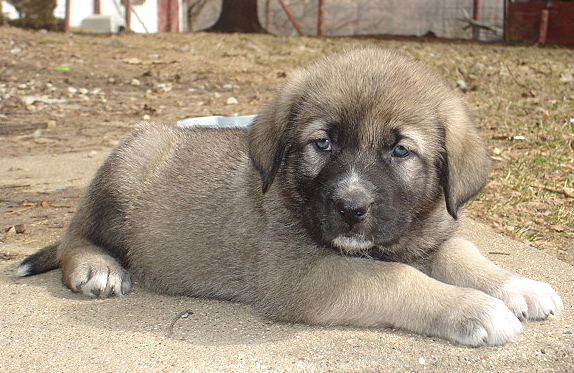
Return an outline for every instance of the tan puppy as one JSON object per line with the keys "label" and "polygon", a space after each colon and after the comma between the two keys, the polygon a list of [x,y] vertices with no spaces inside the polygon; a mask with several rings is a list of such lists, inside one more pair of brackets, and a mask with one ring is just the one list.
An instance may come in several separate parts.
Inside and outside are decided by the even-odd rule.
{"label": "tan puppy", "polygon": [[219,298],[251,303],[262,314],[273,319],[324,325],[392,326],[469,345],[501,345],[515,339],[522,329],[521,319],[544,319],[559,312],[562,302],[549,285],[521,277],[496,266],[483,257],[472,243],[456,235],[461,207],[484,186],[489,170],[489,156],[460,99],[423,66],[393,52],[371,49],[352,52],[328,58],[295,75],[257,117],[250,129],[178,129],[144,124],[109,156],[90,186],[61,242],[46,248],[26,259],[18,270],[23,277],[61,266],[64,283],[74,291],[97,297],[126,294],[131,288],[130,273],[146,288],[160,293]]}

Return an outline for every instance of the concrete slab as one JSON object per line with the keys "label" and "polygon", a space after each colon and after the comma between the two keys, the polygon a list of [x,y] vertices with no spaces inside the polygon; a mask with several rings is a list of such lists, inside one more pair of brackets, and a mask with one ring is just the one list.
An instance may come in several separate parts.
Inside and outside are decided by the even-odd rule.
{"label": "concrete slab", "polygon": [[[18,260],[0,260],[0,372],[7,372],[348,372],[570,372],[574,370],[573,303],[573,267],[532,248],[499,235],[480,223],[467,220],[463,232],[482,248],[486,255],[500,265],[534,279],[549,282],[563,298],[565,307],[560,317],[544,322],[527,322],[519,342],[502,347],[469,348],[451,344],[445,341],[387,329],[326,328],[284,323],[274,323],[257,316],[248,305],[182,297],[171,297],[147,293],[136,285],[133,294],[120,298],[103,300],[89,299],[72,293],[60,284],[59,271],[27,278],[15,277]],[[0,158],[1,185],[26,184],[30,190],[48,192],[73,185],[86,185],[106,153],[87,153],[11,158]],[[0,245],[3,252],[28,254],[37,248],[8,242]]]}

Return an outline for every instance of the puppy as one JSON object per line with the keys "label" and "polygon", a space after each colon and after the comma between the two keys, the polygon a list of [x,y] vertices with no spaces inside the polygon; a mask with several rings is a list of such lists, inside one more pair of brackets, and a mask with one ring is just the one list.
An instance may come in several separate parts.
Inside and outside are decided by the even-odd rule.
{"label": "puppy", "polygon": [[127,294],[132,288],[132,275],[142,287],[161,293],[215,298],[251,303],[260,313],[272,319],[321,325],[391,326],[472,346],[501,345],[514,340],[522,330],[521,320],[541,320],[558,313],[563,302],[550,286],[501,269],[483,257],[472,243],[457,235],[458,219],[463,205],[483,188],[489,172],[489,157],[481,137],[471,121],[463,102],[423,66],[394,52],[367,48],[330,57],[298,73],[259,114],[249,129],[180,129],[147,124],[140,127],[113,152],[98,171],[61,241],[25,259],[18,270],[22,277],[61,267],[63,282],[74,291],[97,297]]}

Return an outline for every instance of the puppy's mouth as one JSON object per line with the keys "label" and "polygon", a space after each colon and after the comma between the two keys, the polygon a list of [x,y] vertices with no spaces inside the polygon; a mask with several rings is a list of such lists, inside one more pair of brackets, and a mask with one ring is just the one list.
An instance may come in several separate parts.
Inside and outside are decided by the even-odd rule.
{"label": "puppy's mouth", "polygon": [[331,242],[332,246],[340,250],[345,253],[352,253],[366,250],[371,248],[375,245],[374,242],[360,234],[344,233],[346,234],[341,234],[333,239]]}

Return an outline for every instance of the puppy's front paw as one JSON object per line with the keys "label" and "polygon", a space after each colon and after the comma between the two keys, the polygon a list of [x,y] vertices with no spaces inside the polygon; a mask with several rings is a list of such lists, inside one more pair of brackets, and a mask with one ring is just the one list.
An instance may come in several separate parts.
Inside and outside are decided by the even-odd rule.
{"label": "puppy's front paw", "polygon": [[129,273],[113,258],[107,255],[93,255],[75,260],[71,263],[62,266],[63,278],[64,283],[73,291],[93,297],[99,297],[103,298],[117,295],[121,296],[131,291],[132,285]]}
{"label": "puppy's front paw", "polygon": [[458,299],[457,303],[450,306],[449,310],[443,314],[437,325],[443,328],[447,339],[462,344],[476,347],[481,346],[496,346],[515,341],[522,331],[522,324],[502,301],[479,291],[466,289],[466,293]]}
{"label": "puppy's front paw", "polygon": [[516,276],[506,282],[493,293],[494,296],[502,300],[514,313],[520,320],[544,320],[553,315],[558,315],[563,305],[562,300],[552,288],[549,284],[522,277]]}

